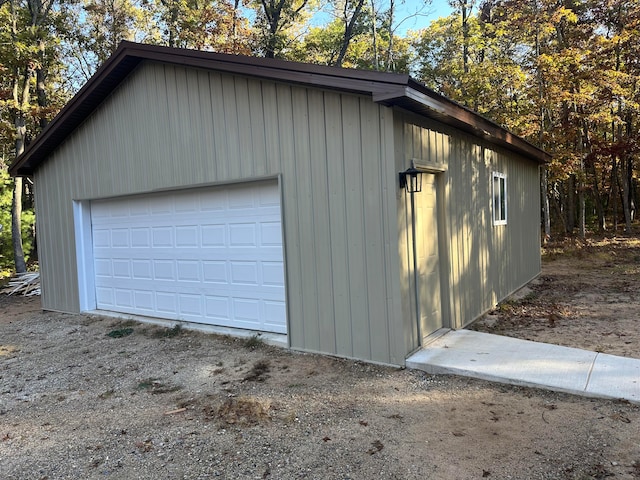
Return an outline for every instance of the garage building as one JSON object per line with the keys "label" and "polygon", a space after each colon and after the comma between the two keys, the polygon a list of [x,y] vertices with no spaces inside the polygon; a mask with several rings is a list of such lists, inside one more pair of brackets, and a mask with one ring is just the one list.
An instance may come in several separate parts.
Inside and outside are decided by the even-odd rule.
{"label": "garage building", "polygon": [[43,309],[67,312],[108,312],[283,335],[290,348],[400,366],[432,334],[443,328],[461,329],[540,273],[539,166],[550,159],[548,154],[475,113],[439,95],[406,75],[354,70],[123,42],[120,47],[14,163],[10,173],[34,178]]}

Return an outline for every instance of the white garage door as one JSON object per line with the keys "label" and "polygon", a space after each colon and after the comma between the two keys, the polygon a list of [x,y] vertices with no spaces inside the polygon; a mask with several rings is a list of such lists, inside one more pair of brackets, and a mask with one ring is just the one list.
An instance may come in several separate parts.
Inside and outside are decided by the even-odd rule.
{"label": "white garage door", "polygon": [[91,214],[97,309],[111,311],[286,334],[286,317],[282,239],[278,185],[270,182],[220,188],[203,188],[91,202]]}

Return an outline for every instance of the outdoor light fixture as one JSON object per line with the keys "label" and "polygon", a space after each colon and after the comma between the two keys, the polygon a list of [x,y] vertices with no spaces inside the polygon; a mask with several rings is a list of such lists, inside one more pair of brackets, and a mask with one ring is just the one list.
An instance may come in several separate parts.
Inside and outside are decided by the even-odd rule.
{"label": "outdoor light fixture", "polygon": [[413,165],[403,172],[399,172],[399,178],[400,188],[405,188],[408,193],[417,193],[421,191],[422,185],[422,176],[423,172],[419,171]]}

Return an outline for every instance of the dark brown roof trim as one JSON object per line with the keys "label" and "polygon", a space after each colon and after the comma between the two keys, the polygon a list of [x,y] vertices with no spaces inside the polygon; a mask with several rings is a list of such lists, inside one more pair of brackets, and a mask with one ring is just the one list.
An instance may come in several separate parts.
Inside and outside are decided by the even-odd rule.
{"label": "dark brown roof trim", "polygon": [[479,114],[429,89],[423,85],[410,79],[410,86],[380,95],[373,95],[373,100],[380,103],[398,106],[456,128],[525,156],[542,164],[548,162],[552,159],[551,155]]}
{"label": "dark brown roof trim", "polygon": [[550,155],[492,122],[464,107],[435,93],[406,75],[348,69],[270,59],[214,53],[126,42],[122,42],[116,51],[66,105],[8,170],[13,175],[30,175],[98,106],[142,61],[147,60],[244,75],[303,85],[367,95],[371,95],[374,101],[390,106],[398,106],[453,126],[507,148],[535,161],[543,163],[551,159]]}

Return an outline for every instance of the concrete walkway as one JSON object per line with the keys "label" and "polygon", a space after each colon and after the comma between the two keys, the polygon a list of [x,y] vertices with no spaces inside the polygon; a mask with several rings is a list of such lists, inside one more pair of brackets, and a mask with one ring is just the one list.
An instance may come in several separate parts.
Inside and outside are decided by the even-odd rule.
{"label": "concrete walkway", "polygon": [[434,374],[452,374],[523,386],[528,386],[592,397],[623,399],[640,404],[640,359],[627,358],[572,348],[523,340],[466,330],[445,332],[407,359],[405,366]]}

